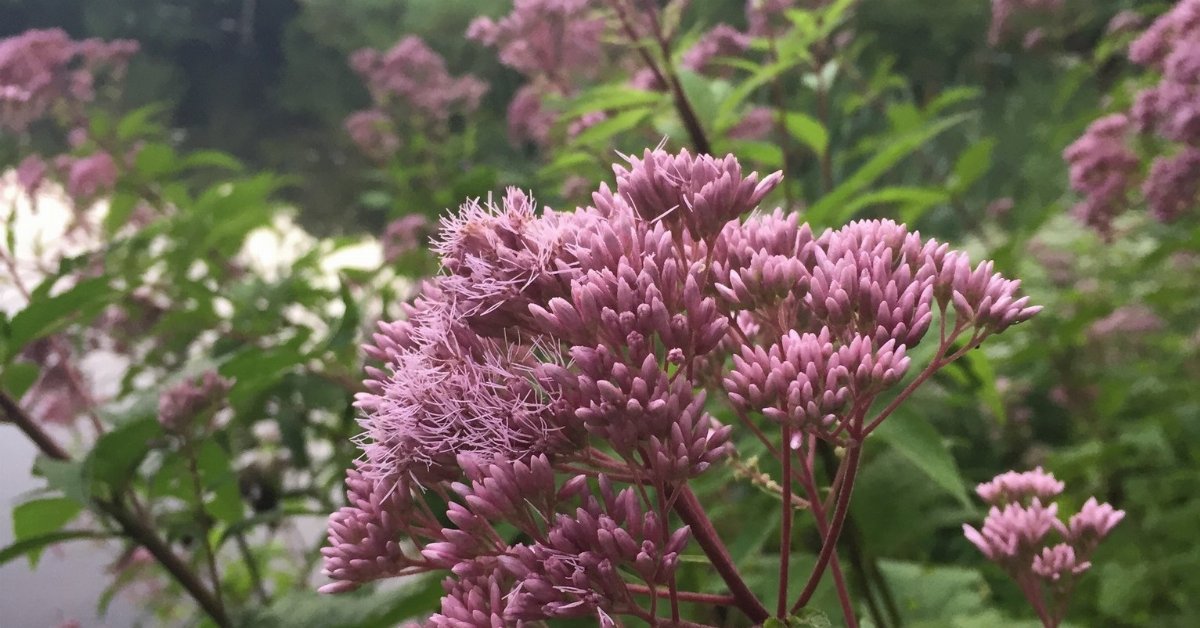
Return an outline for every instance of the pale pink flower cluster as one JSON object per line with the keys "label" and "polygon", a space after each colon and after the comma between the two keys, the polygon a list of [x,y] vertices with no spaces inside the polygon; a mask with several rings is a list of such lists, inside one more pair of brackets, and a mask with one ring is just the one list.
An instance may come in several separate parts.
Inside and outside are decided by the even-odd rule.
{"label": "pale pink flower cluster", "polygon": [[[1172,9],[1158,18],[1129,46],[1129,57],[1134,62],[1160,74],[1158,83],[1141,91],[1128,112],[1110,115],[1098,121],[1063,154],[1071,165],[1073,188],[1086,196],[1075,211],[1088,223],[1107,235],[1113,218],[1127,207],[1129,194],[1140,182],[1142,195],[1156,220],[1170,222],[1195,213],[1200,197],[1200,0],[1181,0]],[[1136,136],[1151,148],[1152,160],[1147,172],[1141,173],[1141,161],[1128,144]],[[1113,28],[1129,28],[1132,18],[1128,17]]]}
{"label": "pale pink flower cluster", "polygon": [[192,426],[196,420],[219,405],[232,386],[231,381],[210,370],[202,374],[199,378],[184,380],[166,389],[160,394],[158,408],[158,420],[167,430],[181,432]]}
{"label": "pale pink flower cluster", "polygon": [[443,58],[418,36],[410,35],[400,40],[389,50],[360,49],[350,56],[350,67],[362,78],[373,100],[373,107],[351,114],[345,121],[345,127],[353,142],[369,157],[385,161],[399,149],[401,141],[396,128],[399,123],[424,129],[431,123],[442,125],[455,113],[467,114],[476,111],[488,89],[487,83],[472,75],[457,77],[451,75]]}
{"label": "pale pink flower cluster", "polygon": [[[991,22],[989,27],[988,36],[989,43],[994,46],[999,44],[1006,37],[1011,34],[1013,17],[1033,15],[1041,17],[1044,21],[1045,16],[1062,11],[1065,5],[1065,0],[991,0]],[[1042,29],[1035,28],[1028,31],[1024,37],[1024,47],[1029,48],[1034,47],[1043,35]]]}
{"label": "pale pink flower cluster", "polygon": [[74,41],[61,29],[30,30],[15,36],[0,40],[0,128],[15,132],[24,131],[30,123],[50,115],[58,115],[73,119],[79,112],[79,106],[93,99],[97,80],[102,74],[116,79],[122,76],[130,59],[138,51],[138,43],[127,40],[104,41],[97,39]]}
{"label": "pale pink flower cluster", "polygon": [[1064,490],[1064,483],[1040,468],[1022,473],[1008,471],[977,487],[977,494],[992,506],[980,530],[964,523],[964,535],[990,560],[1002,567],[1017,583],[1030,604],[1046,626],[1056,626],[1061,622],[1077,579],[1091,567],[1091,558],[1100,542],[1124,517],[1125,513],[1091,498],[1065,523],[1058,517],[1058,504],[1050,501]]}
{"label": "pale pink flower cluster", "polygon": [[380,109],[367,109],[352,113],[344,122],[345,129],[352,141],[364,155],[376,160],[385,161],[399,150],[401,143],[395,129],[394,123],[389,115]]}
{"label": "pale pink flower cluster", "polygon": [[624,615],[654,625],[656,613],[637,604],[638,591],[669,589],[696,522],[688,505],[649,498],[679,492],[730,452],[732,429],[708,412],[708,392],[807,434],[835,440],[864,435],[861,412],[905,374],[909,353],[929,328],[936,309],[955,321],[947,342],[962,337],[968,348],[1039,311],[988,263],[971,265],[965,255],[889,221],[861,221],[816,235],[794,215],[753,213],[781,179],[744,172],[737,159],[659,150],[626,157],[615,168],[615,188],[603,183],[585,207],[566,212],[538,208],[531,196],[511,188],[502,197],[471,200],[443,222],[434,246],[443,269],[405,309],[405,320],[381,324],[368,347],[366,391],[357,396],[363,455],[348,476],[348,505],[330,517],[325,592],[346,591],[373,579],[435,571],[448,572],[440,612],[428,619],[431,626],[507,626],[573,617],[615,627]]}
{"label": "pale pink flower cluster", "polygon": [[497,20],[482,16],[471,23],[467,32],[467,38],[498,50],[500,62],[524,75],[528,82],[517,91],[509,105],[507,113],[509,138],[514,145],[530,144],[545,146],[560,115],[546,104],[548,99],[573,95],[577,92],[582,79],[594,76],[603,66],[603,38],[606,28],[605,20],[589,0],[515,0],[511,13]]}

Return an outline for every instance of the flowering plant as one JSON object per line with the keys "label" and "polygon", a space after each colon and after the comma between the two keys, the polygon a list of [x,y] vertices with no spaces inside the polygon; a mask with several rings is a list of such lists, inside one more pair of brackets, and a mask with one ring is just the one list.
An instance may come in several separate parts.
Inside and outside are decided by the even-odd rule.
{"label": "flowering plant", "polygon": [[[889,221],[859,221],[817,235],[793,214],[754,211],[781,178],[744,173],[736,159],[649,150],[615,167],[617,187],[600,186],[589,206],[572,212],[538,211],[530,196],[511,188],[499,202],[470,202],[444,222],[436,246],[444,272],[426,284],[404,320],[382,325],[367,353],[377,361],[356,404],[363,413],[363,455],[348,477],[349,506],[332,515],[324,565],[334,593],[370,580],[440,570],[451,572],[435,626],[499,625],[560,617],[595,617],[603,625],[616,625],[619,616],[680,623],[682,602],[735,607],[751,620],[784,619],[805,607],[831,565],[848,624],[857,622],[835,556],[866,439],[922,382],[991,336],[1039,311],[987,262],[972,267],[965,255]],[[721,466],[732,453],[735,428],[753,433],[778,462],[780,537],[778,593],[771,610],[746,584],[688,482]],[[810,509],[823,537],[821,552],[800,593],[790,594],[792,522],[796,509]],[[728,587],[725,597],[680,590],[676,580],[681,558],[692,538]],[[845,450],[826,505],[818,486],[814,461],[820,442]],[[894,395],[890,391],[907,378],[913,350],[932,327],[937,330],[933,357]],[[711,414],[720,396],[739,420],[726,426]]]}

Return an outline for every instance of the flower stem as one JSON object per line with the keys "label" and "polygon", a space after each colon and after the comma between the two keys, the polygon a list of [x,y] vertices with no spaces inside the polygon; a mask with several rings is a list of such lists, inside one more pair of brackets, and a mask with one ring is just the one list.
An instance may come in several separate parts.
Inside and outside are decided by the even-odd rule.
{"label": "flower stem", "polygon": [[835,510],[827,532],[824,536],[822,548],[812,572],[796,603],[790,610],[794,613],[809,603],[835,551],[837,543],[848,512],[851,495],[861,456],[861,442],[851,442],[844,464],[846,471],[839,491]]}
{"label": "flower stem", "polygon": [[[816,438],[810,436],[808,440],[809,454],[801,457],[800,481],[804,490],[810,501],[814,518],[820,535],[824,538],[828,535],[828,524],[826,516],[826,511],[823,505],[815,482],[813,454],[817,445]],[[835,551],[832,556],[830,569],[832,574],[845,621],[848,628],[857,628],[857,621],[841,567],[838,555]]]}
{"label": "flower stem", "polygon": [[[112,517],[121,528],[125,535],[147,549],[155,558],[197,603],[218,627],[226,628],[233,625],[214,595],[184,561],[178,557],[152,527],[131,512],[128,507],[116,499],[108,500],[93,497],[91,500],[95,509]],[[70,455],[56,442],[4,391],[0,391],[0,407],[9,421],[17,425],[45,456],[61,461],[71,461]]]}
{"label": "flower stem", "polygon": [[781,426],[783,472],[782,477],[782,490],[784,498],[782,502],[782,523],[781,528],[777,615],[778,619],[785,619],[787,610],[790,556],[790,550],[792,538],[792,522],[793,516],[792,493],[792,460],[794,453],[790,444],[791,440],[791,426],[789,421],[784,420]]}
{"label": "flower stem", "polygon": [[698,544],[729,588],[736,605],[754,622],[763,622],[770,617],[770,613],[741,577],[729,553],[690,487],[684,486],[679,489],[680,496],[675,505],[675,510],[690,529]]}

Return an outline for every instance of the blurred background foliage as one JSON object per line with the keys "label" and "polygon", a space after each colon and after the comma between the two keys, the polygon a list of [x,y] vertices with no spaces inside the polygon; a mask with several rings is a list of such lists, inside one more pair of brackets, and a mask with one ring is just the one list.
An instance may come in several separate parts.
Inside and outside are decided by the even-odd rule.
{"label": "blurred background foliage", "polygon": [[[770,104],[773,99],[761,57],[730,79],[684,74],[684,85],[720,151],[731,151],[758,170],[787,170],[780,203],[802,209],[815,227],[835,226],[855,217],[892,217],[994,260],[1046,309],[1039,317],[948,370],[879,432],[855,498],[846,549],[860,599],[896,626],[1012,626],[1029,617],[1017,589],[962,538],[960,524],[983,517],[970,488],[1001,470],[1045,465],[1071,488],[1064,501],[1075,507],[1092,493],[1129,512],[1078,591],[1070,617],[1073,626],[1193,626],[1200,622],[1200,546],[1193,537],[1200,517],[1200,241],[1195,222],[1160,226],[1138,210],[1120,219],[1120,235],[1109,243],[1068,216],[1072,203],[1062,151],[1099,115],[1129,103],[1128,87],[1142,81],[1122,54],[1130,36],[1105,32],[1121,9],[1157,16],[1169,3],[1111,0],[1070,2],[1041,46],[988,45],[989,6],[985,0],[861,0],[841,25],[851,36],[836,49],[827,37],[803,42],[780,84],[788,104],[787,132],[749,141],[724,136],[748,103]],[[520,184],[549,206],[587,201],[564,185],[573,176],[606,181],[616,151],[637,151],[667,136],[674,146],[687,139],[667,100],[630,100],[596,129],[541,149],[509,142],[504,109],[525,80],[463,34],[476,15],[504,15],[509,4],[482,0],[0,0],[0,38],[32,28],[62,27],[74,37],[131,38],[143,46],[130,65],[119,111],[161,103],[160,127],[137,129],[160,149],[117,188],[139,198],[138,185],[165,191],[180,213],[150,232],[110,248],[108,285],[138,286],[142,272],[161,263],[138,239],[162,234],[180,245],[166,263],[175,281],[159,285],[175,304],[153,328],[161,342],[143,367],[196,372],[185,354],[194,335],[213,328],[222,334],[201,361],[238,380],[230,401],[237,417],[220,439],[224,457],[264,446],[251,427],[260,420],[278,424],[289,466],[311,472],[302,491],[238,507],[223,525],[235,531],[296,514],[319,514],[333,509],[356,427],[349,405],[361,359],[354,348],[375,319],[397,315],[396,277],[416,278],[433,270],[427,257],[411,254],[384,270],[345,270],[332,285],[316,280],[324,256],[406,214],[438,215],[464,198]],[[376,164],[348,140],[342,121],[371,100],[346,58],[359,47],[386,49],[406,34],[418,34],[443,57],[454,75],[474,74],[491,84],[478,111],[452,123],[456,143],[435,162]],[[772,588],[770,564],[759,564],[776,531],[754,526],[778,499],[728,474],[706,475],[698,488],[755,587]],[[327,604],[278,594],[272,607],[247,616],[247,625],[303,625],[317,611],[335,614],[319,625],[378,625],[431,609],[431,584],[411,595],[373,594]],[[277,277],[266,278],[222,263],[283,203],[296,206],[299,223],[330,240]],[[681,20],[683,42],[719,21],[745,28],[743,2],[695,2]],[[559,103],[571,116],[620,101],[621,77]],[[273,470],[257,475],[238,470],[244,496],[283,489]],[[188,233],[217,226],[221,210],[244,216],[218,239],[185,245]],[[227,169],[187,159],[198,150],[228,153],[240,164]],[[251,573],[229,574],[234,599],[251,600]],[[277,315],[295,304],[316,313],[317,323],[293,317],[280,329]],[[683,576],[697,590],[720,588],[711,575],[694,568]],[[304,588],[299,570],[270,584],[272,593]],[[332,443],[319,468],[310,461],[310,440]],[[219,185],[234,185],[237,203],[210,196]],[[186,272],[193,258],[212,262],[199,279]],[[15,148],[1,142],[0,163],[16,163]],[[121,294],[79,299],[98,309]],[[818,605],[834,610],[832,591],[823,591]],[[740,456],[752,460],[756,445],[747,441]],[[63,144],[48,135],[34,145]]]}

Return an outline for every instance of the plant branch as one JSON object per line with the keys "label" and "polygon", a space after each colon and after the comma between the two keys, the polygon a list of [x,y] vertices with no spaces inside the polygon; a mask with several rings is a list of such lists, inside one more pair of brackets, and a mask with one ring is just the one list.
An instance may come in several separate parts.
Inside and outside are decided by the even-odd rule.
{"label": "plant branch", "polygon": [[[823,539],[827,538],[829,526],[826,517],[826,511],[822,502],[816,485],[812,454],[815,450],[817,443],[815,437],[808,438],[808,454],[802,457],[800,476],[801,484],[812,505],[812,511],[819,533]],[[857,621],[837,553],[832,554],[830,569],[834,580],[845,621],[848,628],[857,628]]]}
{"label": "plant branch", "polygon": [[[734,597],[729,595],[711,594],[688,591],[677,591],[676,595],[680,601],[707,604],[719,606],[736,606],[736,601]],[[625,585],[631,592],[641,595],[655,595],[659,597],[669,597],[670,591],[658,589],[652,589],[645,585],[629,583]]]}
{"label": "plant branch", "polygon": [[736,605],[754,622],[763,622],[770,617],[770,613],[741,577],[729,553],[690,487],[684,486],[679,489],[679,498],[675,504],[675,510],[685,524],[689,525],[691,532],[715,569],[729,588]]}
{"label": "plant branch", "polygon": [[835,511],[824,539],[820,553],[808,580],[797,601],[792,608],[793,613],[804,607],[811,599],[835,551],[838,540],[847,515],[855,478],[858,470],[862,447],[860,442],[851,442],[845,462],[846,471],[838,495]]}
{"label": "plant branch", "polygon": [[782,491],[784,499],[782,501],[782,521],[780,539],[779,579],[778,586],[777,616],[780,620],[786,618],[788,595],[788,590],[793,511],[792,503],[792,461],[794,454],[791,444],[791,426],[789,421],[783,420],[781,427],[783,475],[782,480]]}
{"label": "plant branch", "polygon": [[[121,528],[125,535],[146,549],[191,596],[218,627],[227,628],[232,624],[212,593],[182,559],[176,555],[158,533],[144,521],[135,515],[123,504],[115,500],[105,500],[93,497],[91,501],[96,509],[112,517]],[[70,455],[24,412],[6,391],[0,391],[0,407],[9,421],[17,425],[45,456],[60,461],[71,461]]]}

